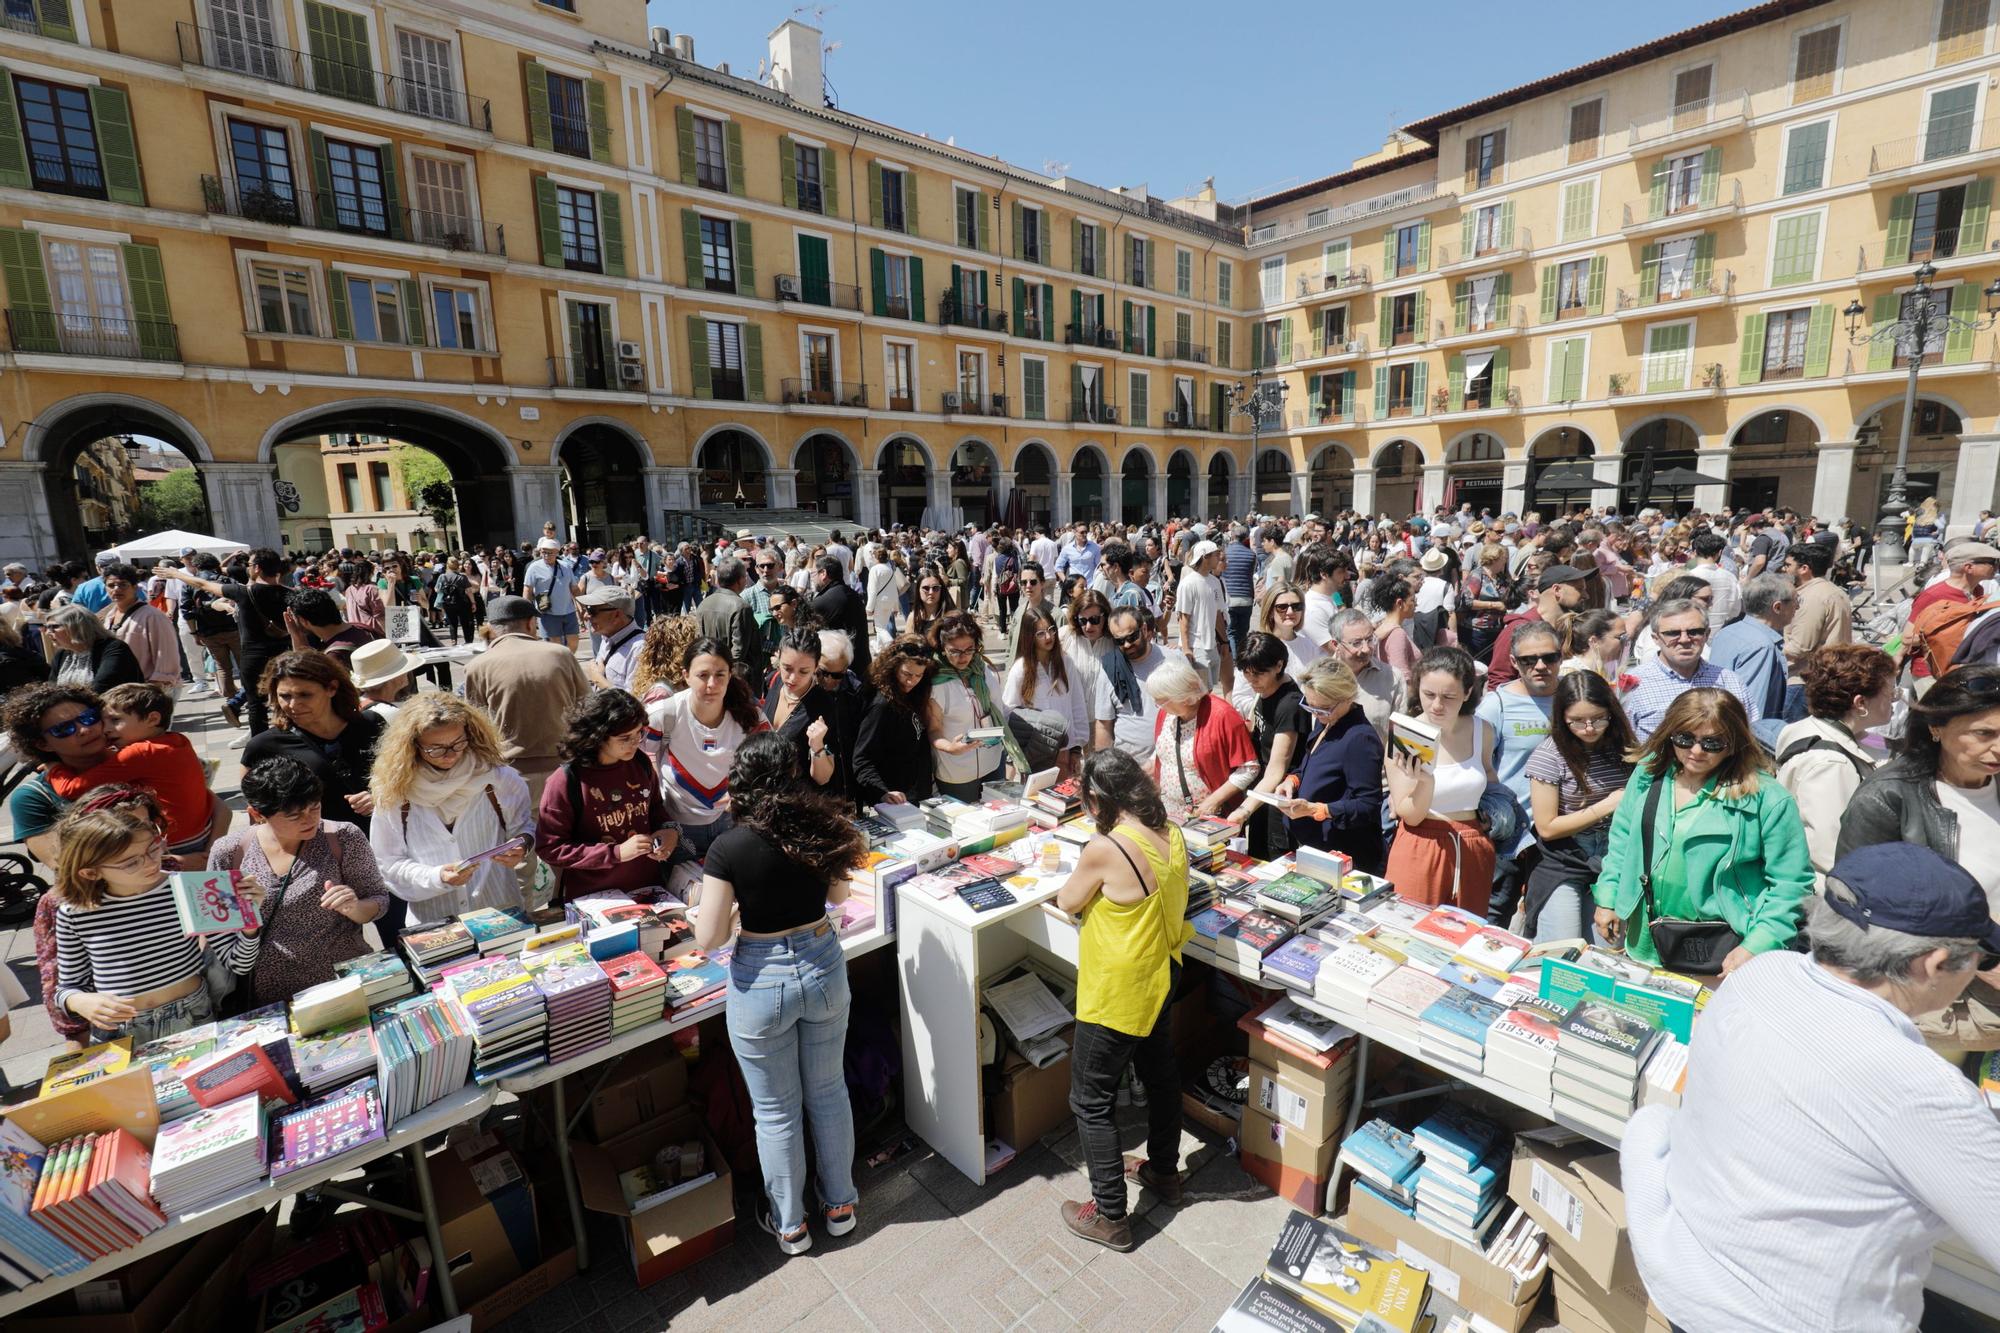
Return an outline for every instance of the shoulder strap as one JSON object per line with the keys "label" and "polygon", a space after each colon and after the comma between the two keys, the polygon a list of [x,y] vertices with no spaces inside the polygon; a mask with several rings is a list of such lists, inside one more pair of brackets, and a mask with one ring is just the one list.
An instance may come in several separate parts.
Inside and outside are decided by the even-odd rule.
{"label": "shoulder strap", "polygon": [[495,815],[500,832],[505,835],[507,831],[507,820],[502,806],[497,796],[493,784],[489,782],[484,787],[484,794]]}
{"label": "shoulder strap", "polygon": [[1865,778],[1871,770],[1861,759],[1846,748],[1826,737],[1813,736],[1787,747],[1776,759],[1780,767],[1795,757],[1809,752],[1823,750],[1838,753],[1854,767],[1859,775]]}
{"label": "shoulder strap", "polygon": [[1148,888],[1146,878],[1129,851],[1115,831],[1104,836],[1121,854],[1133,870],[1142,891],[1142,896],[1150,896],[1154,889]]}
{"label": "shoulder strap", "polygon": [[1656,815],[1663,785],[1673,779],[1657,775],[1648,791],[1642,810],[1640,831],[1642,856],[1640,871],[1640,880],[1649,922],[1655,915],[1652,887],[1653,844]]}

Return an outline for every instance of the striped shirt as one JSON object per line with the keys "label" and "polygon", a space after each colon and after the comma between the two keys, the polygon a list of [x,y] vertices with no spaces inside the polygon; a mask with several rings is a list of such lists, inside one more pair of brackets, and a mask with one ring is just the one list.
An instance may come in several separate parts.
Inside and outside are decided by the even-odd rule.
{"label": "striped shirt", "polygon": [[1637,740],[1643,742],[1659,727],[1673,701],[1688,690],[1705,687],[1720,689],[1734,696],[1744,704],[1750,722],[1754,724],[1764,716],[1761,701],[1751,695],[1736,672],[1707,661],[1700,662],[1692,678],[1684,677],[1656,656],[1637,668],[1634,673],[1637,683],[1624,699],[1623,704]]}
{"label": "striped shirt", "polygon": [[[183,933],[166,877],[158,884],[139,894],[121,897],[107,895],[97,908],[79,908],[66,903],[59,904],[56,919],[58,1007],[65,1007],[71,994],[94,993],[130,998],[169,986],[201,972],[204,966],[202,942]],[[217,937],[217,952],[235,974],[247,975],[255,965],[262,938],[238,934]]]}

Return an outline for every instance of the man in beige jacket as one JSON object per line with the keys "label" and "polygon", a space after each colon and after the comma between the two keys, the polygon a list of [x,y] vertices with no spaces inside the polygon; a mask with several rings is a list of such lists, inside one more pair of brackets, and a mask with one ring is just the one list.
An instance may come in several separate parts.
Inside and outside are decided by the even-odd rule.
{"label": "man in beige jacket", "polygon": [[523,776],[537,805],[546,779],[559,766],[558,747],[565,733],[564,717],[570,705],[590,692],[591,686],[573,651],[556,642],[542,641],[534,633],[535,608],[525,597],[499,596],[488,605],[487,617],[493,636],[487,648],[475,658],[466,671],[465,698],[491,715],[502,734],[502,758]]}

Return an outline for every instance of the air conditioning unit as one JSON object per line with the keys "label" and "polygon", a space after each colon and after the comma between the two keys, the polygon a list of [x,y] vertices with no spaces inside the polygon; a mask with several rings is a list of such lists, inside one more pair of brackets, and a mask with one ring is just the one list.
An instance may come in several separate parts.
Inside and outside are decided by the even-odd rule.
{"label": "air conditioning unit", "polygon": [[1004,394],[995,393],[990,396],[990,412],[995,415],[1004,415],[1006,399]]}
{"label": "air conditioning unit", "polygon": [[958,411],[961,406],[961,395],[956,392],[945,392],[943,396],[943,406],[945,411],[950,412]]}
{"label": "air conditioning unit", "polygon": [[801,286],[798,278],[793,275],[779,275],[776,280],[778,296],[780,300],[791,300],[795,301],[801,299]]}
{"label": "air conditioning unit", "polygon": [[617,356],[622,360],[638,361],[643,353],[640,345],[637,341],[622,340],[617,343]]}
{"label": "air conditioning unit", "polygon": [[622,384],[638,385],[642,383],[644,378],[644,367],[638,360],[621,360],[619,364],[619,379]]}
{"label": "air conditioning unit", "polygon": [[1176,410],[1169,410],[1165,415],[1165,424],[1169,427],[1176,427],[1184,425],[1186,414]]}

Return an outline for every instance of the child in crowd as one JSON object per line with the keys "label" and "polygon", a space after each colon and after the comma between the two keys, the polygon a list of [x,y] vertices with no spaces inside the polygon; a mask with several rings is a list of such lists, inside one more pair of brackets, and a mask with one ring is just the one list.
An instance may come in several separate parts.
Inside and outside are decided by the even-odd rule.
{"label": "child in crowd", "polygon": [[[135,1046],[211,1021],[215,1016],[205,977],[206,954],[202,942],[183,933],[162,861],[167,840],[142,808],[129,805],[93,810],[87,803],[62,821],[55,890],[59,900],[55,922],[59,1007],[89,1022],[93,1044],[127,1035]],[[244,977],[254,968],[261,945],[261,931],[219,935],[210,946],[230,971]],[[240,891],[261,907],[264,888],[254,879],[244,879]]]}
{"label": "child in crowd", "polygon": [[213,809],[204,765],[188,736],[170,731],[175,701],[173,695],[156,682],[140,682],[115,686],[103,695],[103,726],[113,748],[104,760],[79,774],[53,764],[48,775],[51,787],[66,800],[74,800],[93,789],[111,783],[145,786],[155,791],[165,815],[169,854],[195,856],[207,850]]}
{"label": "child in crowd", "polygon": [[652,761],[640,751],[648,716],[637,698],[623,690],[601,690],[576,701],[565,716],[566,734],[558,750],[565,764],[544,784],[536,826],[536,853],[559,872],[559,901],[598,891],[615,891],[651,898],[661,885],[661,863],[668,859],[680,840]]}

